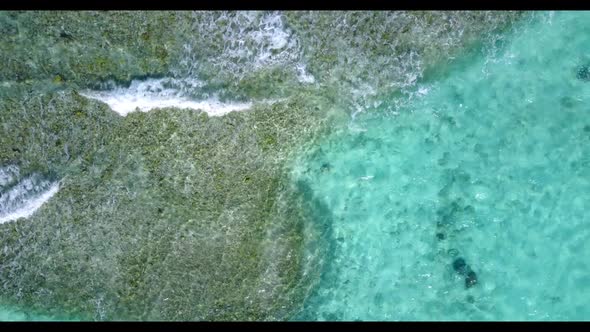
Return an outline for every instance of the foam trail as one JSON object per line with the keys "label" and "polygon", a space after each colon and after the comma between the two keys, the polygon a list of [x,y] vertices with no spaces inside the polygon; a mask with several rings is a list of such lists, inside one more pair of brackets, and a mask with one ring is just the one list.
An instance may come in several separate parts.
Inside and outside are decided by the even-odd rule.
{"label": "foam trail", "polygon": [[307,71],[306,65],[302,64],[298,64],[296,67],[298,79],[301,83],[315,83],[315,77]]}
{"label": "foam trail", "polygon": [[246,110],[252,107],[252,103],[248,102],[241,103],[235,102],[230,103],[222,102],[215,98],[210,98],[203,100],[194,100],[189,98],[180,90],[165,87],[165,83],[175,83],[179,84],[182,82],[174,82],[169,79],[150,79],[143,81],[133,81],[129,88],[118,88],[108,91],[87,91],[79,93],[83,96],[104,102],[114,111],[123,116],[135,111],[147,112],[153,109],[170,107],[199,110],[206,112],[211,116],[220,116],[233,111],[241,111]]}
{"label": "foam trail", "polygon": [[[33,177],[23,180],[8,191],[1,194],[0,199],[0,224],[16,220],[20,218],[27,218],[34,214],[40,207],[59,191],[59,182],[52,183],[44,181],[37,185],[34,184]],[[31,192],[35,193],[32,197],[30,194]]]}

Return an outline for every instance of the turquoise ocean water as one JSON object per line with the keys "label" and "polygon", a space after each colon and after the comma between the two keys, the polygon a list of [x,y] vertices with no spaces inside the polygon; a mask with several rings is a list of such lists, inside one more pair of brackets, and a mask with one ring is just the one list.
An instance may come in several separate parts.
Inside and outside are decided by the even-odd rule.
{"label": "turquoise ocean water", "polygon": [[[333,256],[318,291],[307,301],[307,308],[300,318],[308,320],[587,320],[590,316],[590,245],[588,239],[590,235],[590,78],[587,72],[590,61],[590,21],[586,12],[556,12],[530,21],[504,37],[495,49],[480,50],[458,61],[442,76],[421,82],[411,95],[389,99],[382,107],[357,114],[349,127],[325,139],[321,146],[296,170],[296,176],[306,181],[333,213]],[[475,273],[466,281],[469,269]],[[461,268],[460,259],[469,267]]]}

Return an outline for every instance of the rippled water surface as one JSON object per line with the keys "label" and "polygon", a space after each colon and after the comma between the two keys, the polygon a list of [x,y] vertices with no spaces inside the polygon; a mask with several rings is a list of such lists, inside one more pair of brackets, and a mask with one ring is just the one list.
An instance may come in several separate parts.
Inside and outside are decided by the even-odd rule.
{"label": "rippled water surface", "polygon": [[303,319],[334,320],[587,320],[590,316],[590,263],[588,259],[590,230],[588,204],[590,197],[590,107],[590,21],[587,13],[559,13],[524,26],[516,33],[507,37],[499,52],[476,54],[456,64],[443,77],[420,84],[404,107],[379,109],[359,114],[347,129],[325,139],[316,152],[300,165],[298,175],[310,183],[316,196],[325,202],[334,214],[333,233],[334,257],[320,287],[310,300]]}

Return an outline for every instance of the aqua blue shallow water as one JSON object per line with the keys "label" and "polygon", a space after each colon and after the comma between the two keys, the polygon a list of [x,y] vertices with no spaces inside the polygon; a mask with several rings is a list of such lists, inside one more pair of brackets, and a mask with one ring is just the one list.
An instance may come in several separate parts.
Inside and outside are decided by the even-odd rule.
{"label": "aqua blue shallow water", "polygon": [[57,317],[35,313],[33,313],[28,310],[24,310],[20,308],[16,308],[5,306],[0,306],[0,322],[30,321],[75,321],[78,319],[73,319],[69,317]]}
{"label": "aqua blue shallow water", "polygon": [[[482,52],[457,63],[442,77],[420,84],[404,107],[395,108],[393,98],[383,108],[358,114],[348,128],[326,138],[316,152],[298,166],[295,176],[308,182],[315,193],[332,211],[334,222],[332,226],[334,251],[331,263],[317,292],[310,298],[301,319],[324,320],[588,320],[590,316],[590,243],[590,204],[590,80],[583,66],[590,65],[590,12],[557,12],[528,23],[507,37],[497,52]],[[452,262],[462,257],[477,276],[477,284],[466,289],[465,277],[454,271]]]}

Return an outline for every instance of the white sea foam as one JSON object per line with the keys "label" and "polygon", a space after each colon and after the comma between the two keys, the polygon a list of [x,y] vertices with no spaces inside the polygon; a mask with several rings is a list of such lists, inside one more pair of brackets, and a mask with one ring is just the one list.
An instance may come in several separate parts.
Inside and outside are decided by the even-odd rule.
{"label": "white sea foam", "polygon": [[421,88],[420,86],[417,92],[419,94],[423,96],[428,94],[429,90],[429,88],[427,87],[422,86]]}
{"label": "white sea foam", "polygon": [[[287,24],[283,13],[276,11],[269,12],[251,11],[240,11],[238,12],[195,13],[195,20],[193,24],[194,33],[202,37],[189,40],[184,46],[185,50],[179,65],[172,70],[178,76],[198,76],[202,68],[214,67],[222,77],[230,76],[237,81],[265,68],[276,67],[294,71],[299,82],[306,84],[315,83],[316,79],[306,70],[301,43],[297,35]],[[203,41],[208,36],[215,39],[215,44],[224,46],[213,56],[204,60],[200,55]]]}
{"label": "white sea foam", "polygon": [[224,35],[226,46],[223,53],[222,62],[226,59],[242,59],[246,60],[252,65],[237,69],[242,70],[259,69],[263,67],[275,65],[285,65],[296,62],[300,55],[299,41],[285,25],[283,21],[283,16],[279,11],[265,13],[253,12],[244,13],[243,15],[251,29],[240,28],[227,30]]}
{"label": "white sea foam", "polygon": [[9,190],[3,193],[0,199],[0,224],[16,220],[20,218],[27,218],[34,214],[38,209],[54,195],[59,191],[59,182],[51,182],[44,180],[39,181],[37,176],[32,176],[22,180]]}
{"label": "white sea foam", "polygon": [[[212,116],[220,116],[233,111],[241,111],[246,110],[252,107],[252,103],[248,102],[222,102],[214,97],[203,100],[195,100],[188,97],[183,91],[182,87],[187,86],[198,87],[202,84],[195,80],[150,79],[143,81],[134,80],[128,88],[118,87],[112,90],[104,91],[86,91],[79,93],[88,98],[95,99],[104,102],[114,111],[123,116],[131,112],[137,111],[146,112],[158,108],[173,107],[178,108],[200,110],[205,112]],[[169,87],[171,84],[180,87],[176,88]]]}
{"label": "white sea foam", "polygon": [[296,67],[298,79],[301,83],[315,83],[315,77],[308,72],[307,71],[305,64],[300,63],[296,65]]}

